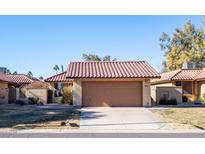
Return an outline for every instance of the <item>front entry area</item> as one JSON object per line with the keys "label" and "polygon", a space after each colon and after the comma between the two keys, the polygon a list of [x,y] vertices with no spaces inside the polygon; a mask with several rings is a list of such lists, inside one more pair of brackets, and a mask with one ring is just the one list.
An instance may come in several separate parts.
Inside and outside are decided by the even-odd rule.
{"label": "front entry area", "polygon": [[83,82],[82,85],[82,106],[85,107],[141,107],[142,105],[142,81],[93,81],[89,82]]}

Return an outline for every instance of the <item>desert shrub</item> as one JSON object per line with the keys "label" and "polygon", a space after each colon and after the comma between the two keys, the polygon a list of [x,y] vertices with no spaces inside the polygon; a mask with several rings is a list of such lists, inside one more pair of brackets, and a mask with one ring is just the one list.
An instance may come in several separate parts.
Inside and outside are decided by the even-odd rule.
{"label": "desert shrub", "polygon": [[72,105],[73,103],[73,96],[71,90],[70,90],[66,88],[64,88],[62,93],[62,97],[61,102],[64,104],[68,104]]}
{"label": "desert shrub", "polygon": [[27,102],[31,105],[37,104],[38,100],[38,99],[33,97],[29,97],[28,99],[29,101]]}
{"label": "desert shrub", "polygon": [[16,100],[15,103],[16,104],[22,106],[24,106],[26,103],[24,101],[20,100]]}

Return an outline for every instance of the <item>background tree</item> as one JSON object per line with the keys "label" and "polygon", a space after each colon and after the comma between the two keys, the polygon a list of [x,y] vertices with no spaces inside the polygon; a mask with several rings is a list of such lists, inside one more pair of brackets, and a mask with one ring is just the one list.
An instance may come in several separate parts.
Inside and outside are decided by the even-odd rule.
{"label": "background tree", "polygon": [[112,59],[111,60],[111,56],[105,56],[101,58],[101,57],[95,54],[83,54],[83,59],[86,61],[116,61],[117,59],[116,58]]}
{"label": "background tree", "polygon": [[160,42],[160,46],[163,51],[165,51],[165,55],[166,59],[163,63],[164,68],[163,71],[169,71],[179,69],[183,66],[184,63],[191,63],[195,64],[195,66],[199,68],[205,66],[205,32],[203,28],[198,28],[198,29],[197,29],[190,21],[186,22],[183,28],[184,29],[176,29],[172,37],[169,37],[167,33],[163,33],[159,40]]}
{"label": "background tree", "polygon": [[56,74],[58,74],[58,72],[60,69],[58,65],[56,65],[52,68],[56,71]]}
{"label": "background tree", "polygon": [[14,71],[13,73],[14,75],[18,74],[17,71]]}
{"label": "background tree", "polygon": [[30,71],[26,74],[30,77],[33,77],[33,73]]}
{"label": "background tree", "polygon": [[43,76],[41,76],[40,75],[39,80],[44,80]]}
{"label": "background tree", "polygon": [[82,55],[84,60],[87,61],[101,61],[102,60],[98,55],[92,54],[84,54]]}
{"label": "background tree", "polygon": [[117,59],[116,58],[112,59],[111,60],[111,56],[105,56],[101,59],[103,59],[103,61],[116,61]]}
{"label": "background tree", "polygon": [[6,74],[11,74],[11,71],[8,69],[6,69]]}

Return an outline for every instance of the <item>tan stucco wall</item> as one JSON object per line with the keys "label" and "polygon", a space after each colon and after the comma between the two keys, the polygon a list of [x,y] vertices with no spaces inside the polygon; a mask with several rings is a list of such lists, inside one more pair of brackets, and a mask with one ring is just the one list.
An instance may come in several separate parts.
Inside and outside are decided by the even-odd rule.
{"label": "tan stucco wall", "polygon": [[75,80],[73,83],[73,105],[76,106],[81,107],[82,105],[82,81],[80,80]]}
{"label": "tan stucco wall", "polygon": [[37,98],[35,97],[39,98],[41,102],[46,104],[47,103],[48,91],[47,89],[27,89],[26,92],[26,97],[32,97]]}
{"label": "tan stucco wall", "polygon": [[150,83],[150,79],[146,80],[143,80],[143,106],[151,106],[151,92],[150,87],[151,89]]}
{"label": "tan stucco wall", "polygon": [[168,82],[166,83],[156,84],[152,84],[150,90],[151,88],[151,98],[152,102],[157,102],[156,95],[156,88],[159,87],[171,87],[176,86],[172,83],[174,82]]}
{"label": "tan stucco wall", "polygon": [[160,102],[158,101],[162,98],[163,98],[164,93],[168,93],[169,94],[169,98],[168,99],[174,98],[176,99],[178,103],[182,103],[182,88],[181,86],[173,87],[169,87],[171,86],[165,87],[165,86],[163,87],[156,87],[156,100],[158,104]]}
{"label": "tan stucco wall", "polygon": [[73,81],[73,105],[76,106],[82,106],[82,82],[85,81],[143,81],[143,94],[142,98],[143,100],[143,106],[150,106],[151,104],[150,87],[150,79],[131,79],[133,78],[127,79],[118,79],[114,78],[116,79],[77,79]]}
{"label": "tan stucco wall", "polygon": [[8,96],[9,94],[8,83],[4,82],[1,82],[0,80],[0,103],[8,103]]}

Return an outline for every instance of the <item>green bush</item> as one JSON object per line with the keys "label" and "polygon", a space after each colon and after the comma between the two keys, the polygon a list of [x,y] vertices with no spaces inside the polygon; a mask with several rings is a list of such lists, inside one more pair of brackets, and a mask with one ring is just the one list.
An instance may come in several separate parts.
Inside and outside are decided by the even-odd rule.
{"label": "green bush", "polygon": [[15,104],[22,106],[26,105],[27,104],[23,101],[21,100],[17,100],[16,99]]}
{"label": "green bush", "polygon": [[174,98],[170,98],[172,99],[168,100],[168,105],[177,105],[177,100]]}
{"label": "green bush", "polygon": [[205,93],[203,93],[201,98],[198,100],[203,104],[205,104]]}
{"label": "green bush", "polygon": [[177,100],[174,98],[169,99],[161,98],[159,101],[159,105],[177,105]]}
{"label": "green bush", "polygon": [[160,98],[159,103],[159,105],[167,105],[167,99],[165,98]]}
{"label": "green bush", "polygon": [[38,99],[33,97],[29,97],[28,99],[29,101],[27,102],[31,105],[37,104],[38,100]]}
{"label": "green bush", "polygon": [[203,93],[202,95],[202,99],[201,97],[200,100],[204,105],[205,101],[205,93]]}
{"label": "green bush", "polygon": [[68,104],[72,105],[73,103],[73,96],[71,91],[67,89],[63,89],[62,97],[61,102],[64,104]]}
{"label": "green bush", "polygon": [[203,99],[205,99],[205,93],[202,94]]}

